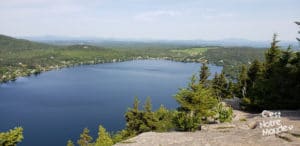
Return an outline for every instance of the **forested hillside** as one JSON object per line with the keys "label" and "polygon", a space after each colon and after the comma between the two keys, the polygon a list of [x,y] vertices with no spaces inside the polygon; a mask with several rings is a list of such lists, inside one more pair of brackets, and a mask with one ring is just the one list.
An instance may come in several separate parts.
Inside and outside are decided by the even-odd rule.
{"label": "forested hillside", "polygon": [[137,59],[164,59],[185,62],[207,62],[219,65],[224,67],[225,74],[235,79],[239,68],[239,65],[247,63],[254,59],[262,60],[264,49],[260,49],[244,47],[233,47],[227,48],[223,47],[199,46],[198,48],[185,46],[186,47],[179,46],[176,49],[176,45],[167,47],[168,46],[157,44],[154,48],[150,48],[141,44],[139,46],[131,47],[125,49],[120,47],[114,48],[106,48],[97,46],[83,45],[59,46],[33,42],[1,35],[0,38],[0,82],[6,82],[11,80],[15,80],[17,76],[27,76],[33,74],[37,74],[43,71],[76,65],[115,62]]}

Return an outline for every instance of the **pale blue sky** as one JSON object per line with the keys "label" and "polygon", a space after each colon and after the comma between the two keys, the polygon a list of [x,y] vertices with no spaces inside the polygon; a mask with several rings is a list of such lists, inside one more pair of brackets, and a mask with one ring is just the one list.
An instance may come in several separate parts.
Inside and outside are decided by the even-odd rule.
{"label": "pale blue sky", "polygon": [[50,35],[61,36],[84,37],[118,38],[151,39],[196,39],[213,40],[231,38],[240,38],[252,40],[270,40],[273,33],[279,33],[280,40],[294,40],[297,35],[298,27],[292,22],[300,20],[300,0],[0,0],[0,34],[15,36],[39,36]]}

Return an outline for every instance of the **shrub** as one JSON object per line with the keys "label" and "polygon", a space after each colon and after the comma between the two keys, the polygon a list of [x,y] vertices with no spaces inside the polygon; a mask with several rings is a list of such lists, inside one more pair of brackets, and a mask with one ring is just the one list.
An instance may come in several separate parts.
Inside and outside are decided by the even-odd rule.
{"label": "shrub", "polygon": [[155,124],[155,131],[161,132],[165,132],[170,130],[174,128],[174,125],[172,121],[174,117],[174,112],[167,109],[162,105],[161,105],[159,109],[155,112],[154,113],[155,119],[157,119],[157,122]]}
{"label": "shrub", "polygon": [[231,121],[233,116],[233,112],[232,108],[226,105],[221,102],[218,107],[219,118],[220,122],[229,122]]}
{"label": "shrub", "polygon": [[195,130],[199,129],[201,122],[201,116],[192,116],[191,114],[184,112],[177,112],[173,120],[176,130],[181,131],[197,131]]}

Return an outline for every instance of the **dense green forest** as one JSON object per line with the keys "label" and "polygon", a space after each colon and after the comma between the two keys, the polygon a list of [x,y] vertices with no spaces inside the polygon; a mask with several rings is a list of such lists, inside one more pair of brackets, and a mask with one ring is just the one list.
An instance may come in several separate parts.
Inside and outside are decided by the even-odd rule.
{"label": "dense green forest", "polygon": [[276,109],[299,109],[300,107],[300,52],[296,52],[292,51],[290,47],[285,50],[280,49],[278,45],[277,45],[279,41],[277,39],[275,34],[270,48],[266,51],[265,56],[265,61],[262,62],[255,59],[249,67],[243,66],[239,78],[237,85],[237,95],[243,98],[243,105],[247,108],[251,110]]}
{"label": "dense green forest", "polygon": [[264,49],[251,48],[247,47],[232,47],[228,48],[222,47],[216,47],[204,46],[196,48],[194,47],[167,46],[163,45],[159,48],[159,44],[152,48],[147,48],[150,46],[137,46],[130,48],[105,48],[97,46],[83,45],[59,46],[33,42],[0,35],[0,82],[5,82],[16,79],[16,77],[23,76],[27,76],[49,70],[78,65],[103,63],[112,62],[117,62],[136,59],[162,59],[186,62],[207,62],[222,66],[224,67],[224,71],[226,75],[236,79],[239,70],[238,66],[249,62],[254,59],[262,60]]}

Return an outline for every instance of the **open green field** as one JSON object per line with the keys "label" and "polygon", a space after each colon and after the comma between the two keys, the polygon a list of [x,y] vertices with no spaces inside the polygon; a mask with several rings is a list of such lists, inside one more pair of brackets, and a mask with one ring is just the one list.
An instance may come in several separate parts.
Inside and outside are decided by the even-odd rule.
{"label": "open green field", "polygon": [[[209,49],[207,48],[209,47],[201,47],[199,48],[195,48],[181,49],[171,50],[171,52],[178,53],[182,53],[190,55],[190,56],[203,55],[203,53],[204,53]],[[211,49],[213,48],[209,48],[210,49]]]}

